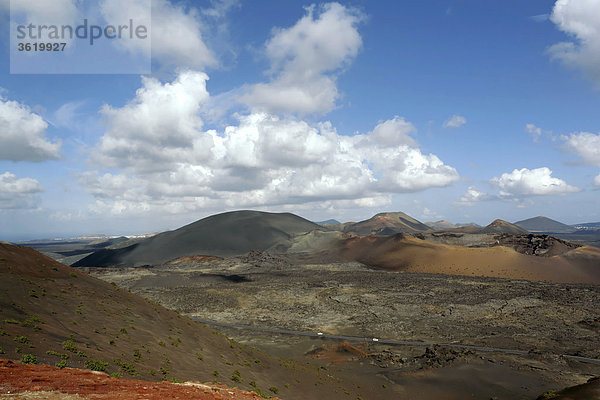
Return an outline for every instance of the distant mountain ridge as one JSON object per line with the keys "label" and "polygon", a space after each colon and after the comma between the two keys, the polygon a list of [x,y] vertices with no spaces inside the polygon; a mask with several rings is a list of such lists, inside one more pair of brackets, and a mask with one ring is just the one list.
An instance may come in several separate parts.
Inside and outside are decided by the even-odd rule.
{"label": "distant mountain ridge", "polygon": [[571,233],[576,231],[576,228],[562,223],[544,216],[540,216],[531,218],[513,223],[518,226],[531,232],[563,233]]}

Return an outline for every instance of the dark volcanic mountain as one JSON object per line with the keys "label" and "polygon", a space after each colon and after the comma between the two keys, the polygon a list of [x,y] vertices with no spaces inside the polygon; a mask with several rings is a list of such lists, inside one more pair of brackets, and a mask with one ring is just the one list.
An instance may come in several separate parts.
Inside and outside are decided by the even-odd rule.
{"label": "dark volcanic mountain", "polygon": [[344,227],[344,232],[353,232],[359,235],[379,234],[388,235],[399,233],[414,233],[432,230],[430,227],[402,212],[387,212],[377,214],[371,218],[357,223],[348,225]]}
{"label": "dark volcanic mountain", "polygon": [[559,222],[543,216],[536,217],[520,221],[513,223],[516,225],[531,232],[559,233],[571,233],[577,230],[573,227]]}
{"label": "dark volcanic mountain", "polygon": [[270,213],[254,211],[235,211],[211,216],[185,226],[176,230],[162,233],[125,248],[117,249],[103,249],[88,256],[72,265],[80,267],[123,266],[137,266],[164,263],[179,257],[203,254],[217,256],[231,256],[240,255],[255,250],[266,250],[283,241],[288,240],[295,235],[323,228],[316,224],[293,214],[287,213]]}

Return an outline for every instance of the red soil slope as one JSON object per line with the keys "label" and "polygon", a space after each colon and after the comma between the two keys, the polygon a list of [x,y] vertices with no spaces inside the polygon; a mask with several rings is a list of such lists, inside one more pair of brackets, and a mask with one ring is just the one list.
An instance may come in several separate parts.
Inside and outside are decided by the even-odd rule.
{"label": "red soil slope", "polygon": [[27,365],[19,364],[6,360],[0,360],[0,394],[22,394],[26,393],[36,398],[43,398],[32,394],[40,395],[49,398],[74,398],[67,395],[78,395],[84,398],[132,400],[143,399],[152,400],[175,399],[198,400],[256,400],[263,398],[257,394],[246,392],[221,386],[192,383],[177,384],[165,382],[154,382],[131,379],[112,378],[106,374],[70,368],[61,369],[45,365]]}

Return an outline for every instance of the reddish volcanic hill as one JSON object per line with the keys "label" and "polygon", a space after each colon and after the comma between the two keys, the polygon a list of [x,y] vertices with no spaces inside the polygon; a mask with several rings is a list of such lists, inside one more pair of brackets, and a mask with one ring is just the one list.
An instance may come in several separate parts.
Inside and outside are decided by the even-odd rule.
{"label": "reddish volcanic hill", "polygon": [[264,399],[260,395],[218,385],[209,385],[188,382],[184,383],[154,382],[131,379],[115,378],[103,373],[70,368],[61,368],[44,365],[27,365],[14,363],[8,360],[0,360],[0,393],[3,399],[18,399],[29,398],[53,400],[66,400],[82,398],[132,400],[154,400],[175,399],[198,400],[253,400]]}
{"label": "reddish volcanic hill", "polygon": [[388,212],[377,214],[371,218],[354,224],[349,224],[344,227],[344,232],[353,232],[359,235],[379,234],[410,233],[423,232],[431,230],[433,229],[426,225],[404,213],[400,212]]}
{"label": "reddish volcanic hill", "polygon": [[600,249],[586,246],[576,248],[555,256],[543,257],[519,253],[515,249],[503,246],[483,248],[473,248],[443,244],[419,239],[409,235],[398,234],[393,236],[374,236],[353,237],[339,242],[335,249],[317,254],[321,257],[326,257],[331,260],[339,259],[359,262],[377,268],[395,271],[401,271],[496,277],[540,281],[600,284]]}

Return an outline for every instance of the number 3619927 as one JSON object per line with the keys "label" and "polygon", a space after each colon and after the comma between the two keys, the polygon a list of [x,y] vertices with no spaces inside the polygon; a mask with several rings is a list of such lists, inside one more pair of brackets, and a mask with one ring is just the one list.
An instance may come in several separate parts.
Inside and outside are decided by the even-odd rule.
{"label": "number 3619927", "polygon": [[21,42],[17,44],[18,51],[28,51],[26,52],[33,51],[44,51],[49,52],[53,51],[56,52],[65,50],[67,43],[43,43],[45,42],[37,43],[38,42],[31,43],[23,43]]}

